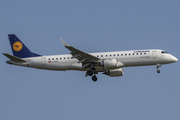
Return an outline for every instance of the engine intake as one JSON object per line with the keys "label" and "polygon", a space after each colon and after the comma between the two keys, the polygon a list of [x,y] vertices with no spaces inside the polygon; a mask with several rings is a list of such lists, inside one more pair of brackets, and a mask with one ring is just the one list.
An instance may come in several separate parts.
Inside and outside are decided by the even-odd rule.
{"label": "engine intake", "polygon": [[124,71],[123,68],[118,68],[120,69],[107,70],[105,70],[107,71],[102,74],[110,75],[108,76],[113,77],[123,76],[124,75]]}

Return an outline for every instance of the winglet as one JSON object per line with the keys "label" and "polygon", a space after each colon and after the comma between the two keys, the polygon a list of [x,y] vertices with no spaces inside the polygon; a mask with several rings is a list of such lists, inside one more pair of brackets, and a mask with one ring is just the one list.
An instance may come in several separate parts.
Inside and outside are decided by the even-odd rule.
{"label": "winglet", "polygon": [[71,45],[66,44],[62,38],[60,38],[60,39],[65,47],[66,47]]}

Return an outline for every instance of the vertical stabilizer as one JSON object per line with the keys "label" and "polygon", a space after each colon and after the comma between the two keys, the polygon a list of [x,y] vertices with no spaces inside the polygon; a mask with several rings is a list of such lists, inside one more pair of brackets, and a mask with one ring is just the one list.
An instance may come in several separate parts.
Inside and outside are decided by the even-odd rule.
{"label": "vertical stabilizer", "polygon": [[33,53],[23,44],[17,36],[13,34],[10,34],[8,35],[10,42],[14,57],[15,56],[21,58],[33,57],[40,56],[40,55]]}

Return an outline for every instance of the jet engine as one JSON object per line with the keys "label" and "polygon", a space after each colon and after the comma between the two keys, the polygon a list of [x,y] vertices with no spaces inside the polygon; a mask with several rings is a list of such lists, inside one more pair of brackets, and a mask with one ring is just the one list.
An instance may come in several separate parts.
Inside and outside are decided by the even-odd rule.
{"label": "jet engine", "polygon": [[100,65],[102,66],[100,67],[104,67],[106,69],[112,69],[119,68],[124,66],[124,64],[115,59],[105,59],[107,60],[103,60]]}
{"label": "jet engine", "polygon": [[105,70],[107,71],[102,74],[110,75],[108,76],[113,77],[123,76],[124,75],[124,71],[123,68],[118,68],[120,69],[107,70]]}

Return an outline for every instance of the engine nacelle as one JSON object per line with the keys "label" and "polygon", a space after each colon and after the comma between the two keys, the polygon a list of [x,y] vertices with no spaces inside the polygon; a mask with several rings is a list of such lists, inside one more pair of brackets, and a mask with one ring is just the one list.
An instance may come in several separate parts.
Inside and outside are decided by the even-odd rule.
{"label": "engine nacelle", "polygon": [[114,77],[123,76],[124,75],[124,71],[123,68],[119,68],[119,69],[108,70],[102,74],[110,75],[108,76]]}
{"label": "engine nacelle", "polygon": [[108,60],[103,60],[101,63],[101,67],[104,67],[106,69],[112,69],[119,68],[124,66],[124,64],[115,59],[106,59]]}

